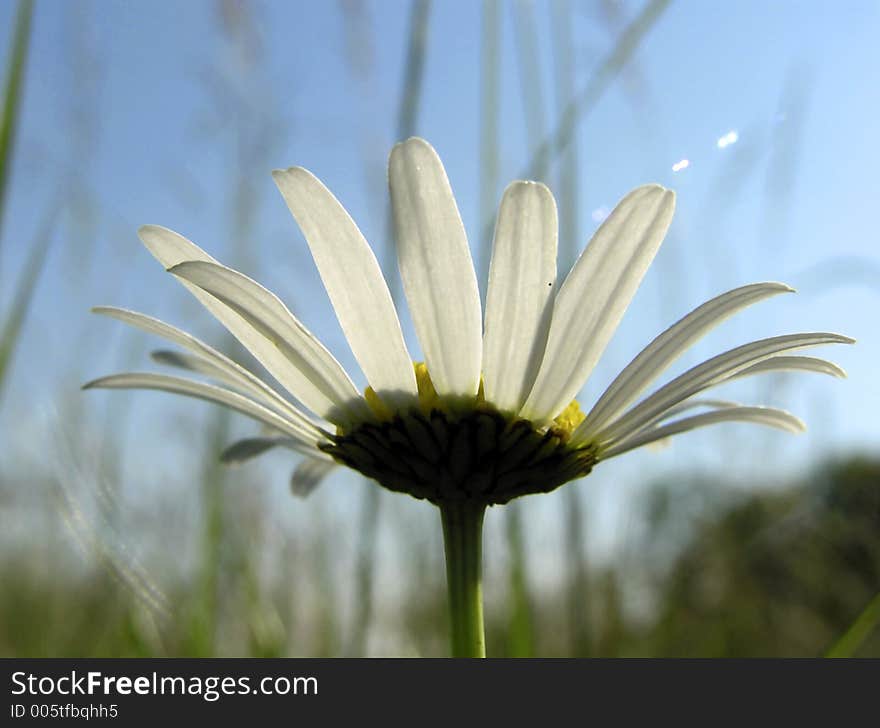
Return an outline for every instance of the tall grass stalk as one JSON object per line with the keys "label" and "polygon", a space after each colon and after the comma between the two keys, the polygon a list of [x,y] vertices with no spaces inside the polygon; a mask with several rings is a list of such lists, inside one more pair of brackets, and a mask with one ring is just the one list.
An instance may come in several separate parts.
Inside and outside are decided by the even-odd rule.
{"label": "tall grass stalk", "polygon": [[761,241],[761,249],[755,254],[785,258],[795,193],[800,176],[800,164],[804,144],[811,90],[815,88],[814,75],[809,68],[794,66],[789,70],[781,91],[776,113],[770,123],[768,158],[764,181],[760,227],[756,240]]}
{"label": "tall grass stalk", "polygon": [[5,315],[0,332],[0,402],[3,395],[13,357],[21,334],[54,238],[61,208],[54,200],[44,216],[39,228],[30,244],[28,254],[13,295],[9,310]]}
{"label": "tall grass stalk", "polygon": [[878,593],[868,604],[846,632],[842,635],[826,653],[827,658],[844,658],[854,656],[867,639],[880,627],[880,593]]}
{"label": "tall grass stalk", "polygon": [[[111,528],[119,532],[121,515],[121,503],[124,496],[123,489],[123,465],[125,458],[125,449],[126,439],[124,435],[134,403],[134,397],[112,397],[107,399],[107,404],[103,417],[103,432],[101,439],[99,460],[102,471],[107,474],[108,494],[108,508],[106,516]],[[136,335],[128,335],[122,359],[123,363],[121,370],[126,371],[135,368],[143,355],[142,336]]]}
{"label": "tall grass stalk", "polygon": [[2,118],[0,118],[0,244],[2,244],[5,209],[6,192],[12,164],[14,142],[20,114],[24,77],[30,40],[30,31],[33,13],[33,0],[20,0],[17,11],[10,54],[7,65],[6,80],[3,99]]}
{"label": "tall grass stalk", "polygon": [[[579,157],[577,140],[575,136],[560,157],[557,194],[559,220],[559,244],[558,257],[560,270],[569,270],[574,263],[578,253],[579,220],[577,215],[579,192]],[[574,20],[570,0],[556,0],[551,16],[553,35],[553,51],[554,77],[556,81],[555,95],[557,114],[562,117],[575,93],[575,58],[572,34]]]}
{"label": "tall grass stalk", "polygon": [[[541,141],[535,144],[529,160],[520,174],[519,179],[545,179],[551,163],[564,152],[573,140],[578,123],[592,110],[626,65],[630,62],[648,33],[656,24],[672,0],[649,0],[641,12],[623,31],[610,51],[599,64],[582,90],[569,101],[558,117],[555,129],[541,136]],[[484,235],[491,235],[493,225],[490,221],[485,223]]]}
{"label": "tall grass stalk", "polygon": [[479,219],[482,232],[477,253],[478,279],[483,287],[481,293],[485,301],[485,283],[488,278],[492,241],[492,226],[497,202],[499,171],[499,127],[498,122],[500,87],[499,78],[500,56],[500,3],[496,0],[484,0],[482,7],[482,18],[480,60],[480,167],[479,171],[480,185],[480,196]]}
{"label": "tall grass stalk", "polygon": [[481,235],[478,241],[477,261],[479,282],[482,300],[485,300],[487,282],[493,242],[493,221],[497,207],[499,168],[500,58],[501,14],[499,0],[484,0],[482,7],[480,61],[480,166],[479,170],[480,190],[479,216]]}
{"label": "tall grass stalk", "polygon": [[[375,569],[376,538],[381,494],[369,491],[377,490],[372,482],[366,479],[360,479],[364,489],[359,509],[354,571],[354,604],[349,631],[343,649],[345,656],[363,656],[367,652],[369,627],[373,617],[373,573]],[[343,16],[349,75],[359,84],[361,103],[368,103],[378,96],[373,72],[374,60],[370,37],[368,10],[363,3],[347,1],[341,3]],[[365,191],[378,206],[386,202],[386,194],[376,192],[382,189],[385,172],[384,162],[378,162],[374,152],[380,133],[361,127],[361,143],[364,168]],[[393,282],[392,272],[395,264],[390,242],[386,240],[385,254],[380,262],[387,281]],[[359,117],[372,119],[376,115],[362,111]],[[392,298],[397,299],[397,291],[392,287]]]}
{"label": "tall grass stalk", "polygon": [[[508,584],[510,605],[509,620],[508,649],[512,656],[530,656],[534,649],[534,629],[533,609],[530,598],[525,536],[522,524],[522,503],[514,502],[504,509],[506,544],[509,556]],[[534,140],[542,139],[546,136],[545,95],[541,81],[541,68],[536,29],[536,20],[531,4],[520,1],[511,6],[516,31],[515,39],[519,64],[519,78],[524,121],[527,138]],[[540,179],[541,175],[529,178]]]}
{"label": "tall grass stalk", "polygon": [[589,572],[589,565],[586,555],[586,514],[583,505],[583,495],[575,484],[570,484],[564,498],[565,516],[564,521],[564,546],[566,557],[567,575],[565,585],[565,597],[568,620],[569,643],[572,654],[581,657],[590,656],[592,649],[591,616],[592,612]]}
{"label": "tall grass stalk", "polygon": [[[569,631],[569,641],[574,654],[585,655],[590,652],[589,596],[587,578],[585,519],[581,489],[575,484],[569,484],[563,495],[564,550],[567,573],[565,592]],[[559,201],[559,261],[562,270],[570,270],[577,256],[579,179],[578,170],[579,160],[577,136],[574,135],[571,142],[561,154],[559,167],[557,197]],[[553,55],[557,112],[561,115],[575,94],[572,6],[569,0],[560,0],[553,5],[551,16],[553,36]]]}
{"label": "tall grass stalk", "polygon": [[421,99],[427,46],[431,0],[414,0],[411,11],[409,30],[409,40],[404,71],[403,92],[400,99],[397,122],[398,139],[403,139],[408,135],[412,135],[415,131]]}
{"label": "tall grass stalk", "polygon": [[[25,70],[30,40],[30,31],[33,12],[33,0],[21,0],[18,7],[7,66],[0,126],[0,250],[3,242],[3,228],[7,199],[6,191],[12,167],[14,144],[20,113]],[[4,318],[0,332],[0,397],[3,390],[10,362],[48,251],[56,221],[55,210],[51,210],[44,220],[28,256],[8,313]]]}
{"label": "tall grass stalk", "polygon": [[672,0],[649,0],[641,12],[621,34],[611,51],[599,65],[582,91],[569,102],[557,122],[557,127],[538,144],[522,176],[528,179],[540,179],[545,177],[550,163],[564,151],[571,142],[579,122],[596,104],[623,68],[631,59],[647,34],[655,25]]}
{"label": "tall grass stalk", "polygon": [[314,620],[312,649],[315,656],[338,656],[341,646],[341,627],[338,607],[339,601],[337,586],[335,579],[337,573],[332,567],[336,557],[335,550],[336,540],[325,528],[319,530],[315,536],[313,560],[315,581],[317,594],[317,613],[310,618]]}
{"label": "tall grass stalk", "polygon": [[505,506],[505,535],[510,561],[508,578],[509,598],[510,606],[508,616],[507,653],[511,657],[529,657],[534,654],[535,642],[534,618],[528,583],[528,562],[526,554],[525,532],[523,526],[523,509],[521,503],[513,502]]}
{"label": "tall grass stalk", "polygon": [[[366,480],[358,520],[359,537],[355,581],[357,588],[357,602],[347,654],[364,656],[367,646],[369,629],[373,615],[378,525],[381,517],[382,491],[372,482]],[[396,125],[396,139],[402,141],[415,133],[422,93],[431,4],[430,0],[414,0],[410,12],[409,38]],[[398,278],[395,274],[386,276],[395,304],[399,300],[401,291]],[[384,261],[386,272],[394,269],[394,246],[389,245],[385,248],[390,260]],[[393,235],[393,222],[389,208],[386,217],[386,240],[391,240]]]}
{"label": "tall grass stalk", "polygon": [[[769,132],[768,156],[765,174],[760,227],[756,236],[760,247],[754,254],[759,259],[785,259],[795,192],[797,188],[799,165],[801,159],[810,89],[813,85],[809,74],[804,73],[803,69],[791,68],[781,90],[778,107]],[[788,373],[781,372],[755,383],[756,394],[761,400],[774,405],[781,400],[782,389],[792,379]],[[772,439],[766,438],[761,445],[763,452],[758,462],[772,462],[775,444]],[[828,418],[824,416],[815,419],[817,426],[828,428]]]}
{"label": "tall grass stalk", "polygon": [[[223,43],[220,51],[229,57],[211,65],[208,74],[218,129],[228,134],[230,167],[233,171],[228,181],[228,243],[232,264],[238,269],[255,270],[257,261],[252,257],[252,241],[259,211],[259,197],[252,180],[272,165],[274,147],[278,143],[280,126],[273,116],[272,96],[267,90],[262,39],[253,7],[248,4],[217,3],[216,20]],[[251,625],[261,618],[262,606],[248,597],[249,585],[257,580],[253,559],[245,546],[243,534],[235,527],[229,513],[228,490],[234,478],[216,456],[227,445],[232,434],[232,422],[226,410],[211,413],[206,427],[199,493],[202,516],[202,528],[193,637],[193,653],[203,655],[217,654],[225,646],[219,637],[227,632],[221,622],[226,606],[238,600],[251,610],[244,620]],[[237,345],[228,334],[219,349],[231,356]],[[241,106],[229,107],[230,99],[245,98]]]}
{"label": "tall grass stalk", "polygon": [[545,95],[542,88],[540,56],[536,31],[537,22],[533,3],[528,0],[517,0],[511,7],[514,22],[516,53],[519,62],[518,73],[520,81],[523,118],[525,123],[526,138],[534,142],[545,138],[547,131]]}
{"label": "tall grass stalk", "polygon": [[375,597],[374,590],[379,519],[382,493],[373,481],[362,479],[364,488],[358,518],[358,535],[355,571],[355,590],[356,600],[350,637],[345,650],[347,656],[365,656],[367,652],[369,629],[372,622]]}
{"label": "tall grass stalk", "polygon": [[194,623],[190,632],[191,643],[189,648],[193,656],[215,656],[218,650],[219,608],[219,594],[222,565],[224,558],[225,520],[224,508],[226,485],[226,470],[215,455],[228,443],[230,426],[229,416],[224,411],[210,414],[207,437],[203,446],[205,454],[199,476],[199,498],[201,505],[201,533],[195,610],[193,615]]}

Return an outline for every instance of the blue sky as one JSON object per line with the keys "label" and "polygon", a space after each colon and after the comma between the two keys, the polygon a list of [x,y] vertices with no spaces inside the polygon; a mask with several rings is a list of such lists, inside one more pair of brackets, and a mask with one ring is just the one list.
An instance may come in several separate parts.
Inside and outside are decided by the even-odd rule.
{"label": "blue sky", "polygon": [[[153,345],[87,313],[92,304],[118,304],[162,317],[218,342],[221,329],[197,309],[140,246],[134,231],[142,223],[159,223],[180,231],[225,261],[239,265],[281,295],[353,373],[354,364],[298,231],[268,175],[271,168],[301,165],[311,169],[337,194],[378,250],[386,255],[384,161],[394,140],[411,5],[394,0],[363,4],[356,36],[362,50],[353,62],[342,2],[249,2],[258,46],[239,54],[223,30],[215,2],[44,2],[37,3],[23,114],[0,255],[0,306],[6,306],[14,278],[47,211],[61,199],[75,209],[57,229],[49,267],[41,282],[0,419],[23,464],[70,405],[84,424],[100,419],[111,397],[134,397],[126,434],[132,471],[161,452],[186,464],[186,452],[161,436],[173,413],[207,412],[153,393],[78,394],[83,380],[124,368],[150,368],[145,354]],[[597,493],[643,479],[646,468],[672,471],[692,463],[749,473],[755,458],[729,458],[760,441],[773,462],[797,469],[822,454],[874,447],[880,439],[877,323],[880,258],[875,220],[880,156],[875,120],[880,112],[878,6],[870,2],[703,2],[672,2],[621,76],[578,125],[577,245],[582,249],[601,214],[633,186],[655,180],[678,190],[678,209],[672,231],[583,398],[588,401],[656,333],[692,307],[722,290],[756,280],[786,280],[801,291],[748,312],[702,342],[683,365],[759,336],[803,330],[842,331],[859,339],[857,348],[825,352],[851,373],[846,383],[812,377],[745,385],[733,394],[785,406],[806,418],[811,431],[798,439],[734,429],[688,436],[661,453],[646,453],[609,465]],[[480,229],[479,189],[481,8],[477,2],[436,1],[430,15],[423,92],[415,130],[434,144],[446,164],[473,245]],[[499,188],[523,172],[536,141],[527,135],[521,80],[523,65],[514,2],[500,3]],[[575,50],[574,86],[582,88],[640,2],[575,3],[569,22]],[[558,122],[551,2],[526,3],[533,17],[544,122],[549,129]],[[15,2],[0,2],[0,57],[6,57]],[[289,462],[274,458],[268,467],[281,488]],[[234,231],[235,203],[249,200],[242,231]],[[717,141],[732,131],[737,141],[720,149]],[[555,165],[546,181],[559,191]],[[677,173],[671,168],[686,158],[691,164]]]}

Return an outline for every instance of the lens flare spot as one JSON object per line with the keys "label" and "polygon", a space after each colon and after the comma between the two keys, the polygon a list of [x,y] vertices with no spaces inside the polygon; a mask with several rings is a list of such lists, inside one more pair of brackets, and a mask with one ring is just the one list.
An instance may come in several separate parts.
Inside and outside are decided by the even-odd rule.
{"label": "lens flare spot", "polygon": [[736,130],[731,130],[722,136],[718,138],[716,144],[718,149],[723,149],[734,144],[738,141],[738,134]]}

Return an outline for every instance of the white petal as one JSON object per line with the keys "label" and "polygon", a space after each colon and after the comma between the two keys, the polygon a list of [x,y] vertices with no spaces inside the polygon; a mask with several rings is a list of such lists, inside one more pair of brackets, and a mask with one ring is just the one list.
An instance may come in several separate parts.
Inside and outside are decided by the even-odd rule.
{"label": "white petal", "polygon": [[302,325],[276,296],[245,275],[224,266],[207,262],[186,262],[169,269],[174,275],[199,287],[240,316],[246,327],[230,331],[237,336],[243,345],[257,357],[275,378],[306,406],[319,415],[334,423],[343,423],[369,416],[365,402],[341,366],[323,345]]}
{"label": "white petal", "polygon": [[422,139],[412,138],[393,147],[389,162],[389,181],[400,270],[414,325],[434,387],[440,395],[476,396],[479,387],[481,363],[482,327],[479,291],[466,235],[447,176],[440,160],[433,148]]}
{"label": "white petal", "polygon": [[[729,379],[750,366],[782,352],[833,343],[853,343],[852,339],[837,334],[821,333],[807,333],[778,336],[746,344],[719,355],[689,370],[662,387],[594,436],[595,440],[604,442],[623,438],[638,430],[671,407],[706,389]],[[572,436],[572,442],[579,442]]]}
{"label": "white petal", "polygon": [[718,410],[745,406],[740,403],[728,400],[712,399],[700,398],[702,399],[690,399],[680,403],[664,411],[636,430],[626,433],[624,437],[613,440],[606,440],[602,442],[605,447],[612,446],[623,440],[627,440],[650,430],[654,430],[659,425],[682,413],[690,410],[704,407],[714,410]]}
{"label": "white petal", "polygon": [[[185,261],[196,260],[211,262],[218,262],[198,246],[179,234],[167,228],[155,225],[144,225],[138,231],[138,235],[149,251],[166,269]],[[187,286],[199,300],[205,299],[210,302],[210,298],[193,287]]]}
{"label": "white petal", "polygon": [[[245,386],[241,380],[231,376],[223,369],[210,360],[197,355],[169,350],[157,350],[150,353],[151,358],[156,362],[163,365],[180,368],[198,374],[209,377],[243,395],[252,397],[260,391],[255,392]],[[307,432],[318,439],[322,439],[322,429],[327,423],[319,423],[312,420],[291,405],[280,409],[275,402],[258,396],[258,400],[284,417],[292,420],[303,427],[303,433]],[[288,438],[275,438],[279,445],[287,445],[293,442]],[[301,451],[300,446],[291,446],[294,450]],[[308,452],[312,454],[317,451],[313,448],[309,448]]]}
{"label": "white petal", "polygon": [[[254,334],[253,326],[231,308],[213,296],[188,281],[177,278],[250,352],[267,370],[277,380],[305,405],[324,418],[332,408],[320,397],[310,397],[313,404],[325,406],[315,408],[303,399],[288,385],[299,378],[288,361],[281,355],[274,343]],[[159,226],[147,225],[139,229],[139,236],[151,253],[168,270],[184,262],[195,261],[214,263],[218,262],[196,245],[177,233]]]}
{"label": "white petal", "polygon": [[611,338],[661,243],[671,221],[674,208],[674,193],[658,185],[648,185],[632,191],[617,206],[596,233],[559,290],[555,301],[548,340],[542,363],[533,388],[521,412],[521,416],[539,423],[548,422],[567,406],[584,384]]}
{"label": "white petal", "polygon": [[518,412],[530,391],[540,366],[547,338],[555,283],[558,228],[556,206],[551,192],[544,184],[531,182],[513,182],[506,190],[501,202],[496,226],[489,274],[483,342],[483,378],[485,399],[503,411]]}
{"label": "white petal", "polygon": [[238,380],[228,375],[226,371],[209,360],[193,354],[163,349],[150,352],[150,358],[155,362],[162,365],[181,369],[213,379],[231,389],[243,394],[248,394]]}
{"label": "white petal", "polygon": [[718,410],[682,419],[660,427],[645,430],[614,445],[601,453],[601,459],[607,459],[652,442],[693,429],[717,423],[737,421],[766,425],[794,433],[805,431],[805,425],[801,420],[786,411],[767,407],[733,407]]}
{"label": "white petal", "polygon": [[340,203],[319,180],[302,167],[273,171],[273,177],[308,243],[320,275],[350,346],[372,388],[392,407],[401,407],[414,403],[418,392],[412,360],[407,350],[392,298],[375,256],[357,226]]}
{"label": "white petal", "polygon": [[[738,372],[723,381],[728,381],[751,375],[781,370],[800,371],[807,371],[826,374],[840,378],[845,378],[846,374],[839,366],[823,359],[804,356],[773,356]],[[739,403],[727,400],[711,399],[688,399],[662,412],[636,432],[641,433],[668,419],[688,410],[700,407],[707,407],[718,409],[744,406]]]}
{"label": "white petal", "polygon": [[820,358],[801,356],[776,356],[751,366],[737,374],[736,378],[772,371],[788,370],[793,371],[807,371],[826,374],[838,378],[846,378],[846,372],[840,367],[834,363]]}
{"label": "white petal", "polygon": [[258,403],[244,396],[210,384],[164,375],[148,373],[125,373],[99,378],[84,385],[83,389],[99,388],[118,389],[150,389],[170,392],[217,403],[239,412],[282,432],[308,446],[315,446],[318,441],[327,441],[325,433],[320,433],[320,440],[310,432],[303,432],[297,424],[284,418]]}
{"label": "white petal", "polygon": [[781,283],[770,282],[747,285],[727,292],[701,305],[658,336],[621,372],[601,396],[578,429],[577,438],[583,441],[588,439],[627,407],[686,350],[713,328],[732,315],[746,307],[771,296],[794,290]]}
{"label": "white petal", "polygon": [[258,456],[276,447],[284,447],[305,455],[310,458],[332,462],[332,458],[314,447],[306,446],[299,442],[290,438],[281,436],[273,437],[259,437],[247,438],[234,442],[221,453],[220,459],[224,464],[238,465]]}
{"label": "white petal", "polygon": [[[315,422],[256,376],[212,347],[193,336],[171,325],[144,314],[120,308],[102,306],[92,308],[92,312],[111,317],[177,344],[207,360],[217,369],[217,378],[263,402],[304,427],[317,433],[324,423]],[[220,376],[221,371],[226,377]],[[230,311],[230,315],[236,315]]]}
{"label": "white petal", "polygon": [[331,460],[319,460],[306,457],[296,468],[291,478],[290,485],[293,495],[300,497],[307,497],[335,467],[336,463]]}
{"label": "white petal", "polygon": [[664,412],[658,421],[662,421],[670,418],[688,410],[703,407],[716,410],[745,406],[740,403],[729,400],[702,398],[700,399],[691,399],[670,408]]}

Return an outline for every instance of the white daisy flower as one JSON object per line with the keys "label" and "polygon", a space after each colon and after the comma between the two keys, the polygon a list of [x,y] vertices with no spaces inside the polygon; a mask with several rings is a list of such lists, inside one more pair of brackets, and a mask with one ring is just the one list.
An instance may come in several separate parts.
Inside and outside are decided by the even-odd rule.
{"label": "white daisy flower", "polygon": [[758,283],[737,288],[706,302],[659,335],[624,369],[585,415],[574,398],[594,369],[663,240],[673,214],[674,193],[656,184],[634,189],[608,215],[560,287],[556,285],[557,219],[554,199],[546,185],[516,181],[506,189],[498,213],[484,315],[465,231],[442,163],[429,143],[414,137],[394,147],[390,157],[389,178],[400,271],[424,362],[413,364],[388,287],[373,252],[344,208],[319,180],[302,167],[274,172],[275,181],[304,235],[343,330],[369,385],[362,395],[337,360],[274,295],[248,277],[222,265],[181,235],[157,226],[144,226],[139,235],[151,253],[247,348],[290,397],[190,334],[141,313],[105,307],[94,309],[167,339],[183,350],[154,352],[154,359],[199,374],[213,383],[159,374],[127,373],[96,379],[85,387],[158,389],[217,402],[263,423],[265,436],[236,442],[221,455],[228,462],[243,461],[280,444],[306,455],[291,481],[295,493],[308,493],[336,463],[347,465],[390,489],[429,500],[440,508],[444,533],[453,656],[485,656],[481,587],[481,529],[485,508],[530,493],[545,492],[589,473],[597,463],[686,431],[721,422],[750,422],[797,432],[804,424],[786,411],[698,397],[704,391],[742,376],[778,370],[804,370],[844,376],[836,364],[790,352],[825,344],[853,342],[834,333],[789,334],[748,343],[718,355],[675,378],[646,397],[639,398],[684,351],[723,320],[751,304],[792,289],[780,283]]}
{"label": "white daisy flower", "polygon": [[656,184],[633,189],[609,214],[560,286],[556,286],[557,218],[553,195],[542,183],[516,181],[505,189],[497,219],[484,313],[465,231],[442,162],[428,142],[415,137],[395,146],[390,156],[389,177],[400,273],[425,363],[413,363],[387,286],[371,248],[341,204],[313,174],[299,167],[273,172],[274,179],[304,235],[346,337],[369,385],[362,395],[337,360],[276,296],[248,277],[222,265],[183,236],[159,226],[143,226],[139,235],[151,253],[241,342],[289,394],[290,398],[208,345],[174,327],[140,313],[105,306],[93,309],[167,339],[184,350],[154,352],[154,359],[207,377],[212,383],[159,374],[127,373],[96,379],[85,387],[158,389],[217,402],[263,423],[266,435],[233,444],[222,458],[235,463],[281,445],[307,456],[292,480],[295,492],[308,492],[337,463],[348,465],[388,488],[439,504],[463,500],[497,505],[524,494],[548,491],[588,473],[599,462],[686,431],[721,422],[753,422],[795,432],[805,428],[799,418],[778,409],[696,398],[705,390],[746,375],[791,368],[843,376],[841,368],[821,359],[790,355],[794,350],[853,340],[834,333],[789,334],[748,343],[707,360],[638,401],[648,387],[691,345],[736,311],[792,288],[774,281],[743,286],[709,300],[659,335],[620,374],[585,415],[575,400],[611,338],[662,241],[673,215],[674,193]]}

